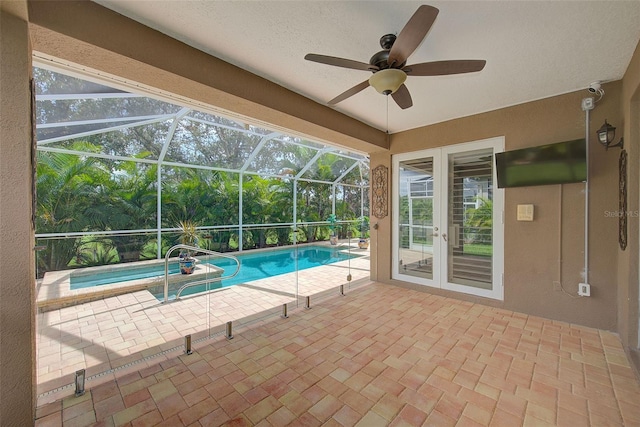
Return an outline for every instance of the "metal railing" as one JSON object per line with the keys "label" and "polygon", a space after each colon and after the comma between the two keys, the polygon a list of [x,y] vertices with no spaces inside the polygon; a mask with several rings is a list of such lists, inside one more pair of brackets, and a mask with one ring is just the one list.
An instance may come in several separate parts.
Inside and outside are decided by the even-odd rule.
{"label": "metal railing", "polygon": [[178,300],[181,294],[184,290],[193,286],[221,281],[224,279],[229,279],[234,277],[240,272],[240,262],[236,257],[217,252],[183,244],[179,244],[172,247],[166,252],[165,259],[164,291],[164,304],[169,301],[168,295],[169,287],[169,270],[168,266],[171,253],[178,249],[185,249],[189,251],[198,252],[223,258],[227,258],[233,260],[236,264],[236,268],[232,275],[207,278],[190,282],[181,286],[176,293],[175,300]]}

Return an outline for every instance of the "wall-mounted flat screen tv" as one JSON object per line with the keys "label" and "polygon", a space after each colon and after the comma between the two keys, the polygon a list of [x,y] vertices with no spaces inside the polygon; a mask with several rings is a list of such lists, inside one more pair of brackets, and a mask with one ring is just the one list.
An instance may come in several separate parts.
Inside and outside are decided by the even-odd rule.
{"label": "wall-mounted flat screen tv", "polygon": [[569,141],[509,151],[495,154],[497,178],[499,188],[530,186],[582,182],[587,181],[586,152],[585,138]]}

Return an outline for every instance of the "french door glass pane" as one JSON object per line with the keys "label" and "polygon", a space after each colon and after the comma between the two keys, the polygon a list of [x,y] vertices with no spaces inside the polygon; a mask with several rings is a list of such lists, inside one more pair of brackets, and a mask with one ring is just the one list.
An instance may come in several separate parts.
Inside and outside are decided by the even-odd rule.
{"label": "french door glass pane", "polygon": [[448,206],[447,260],[449,282],[483,289],[492,289],[492,255],[493,251],[492,230],[493,208],[492,149],[450,154],[448,158],[449,165]]}
{"label": "french door glass pane", "polygon": [[433,279],[433,237],[434,231],[433,216],[434,206],[433,157],[428,157],[400,162],[399,169],[399,234],[400,238],[399,257],[399,272],[411,276]]}

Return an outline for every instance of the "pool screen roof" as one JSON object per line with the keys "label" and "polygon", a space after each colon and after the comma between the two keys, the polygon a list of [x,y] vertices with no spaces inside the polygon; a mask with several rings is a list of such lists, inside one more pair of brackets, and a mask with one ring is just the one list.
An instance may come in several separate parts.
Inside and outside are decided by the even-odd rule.
{"label": "pool screen roof", "polygon": [[202,111],[191,107],[178,105],[159,99],[114,88],[103,82],[98,83],[46,68],[34,67],[37,149],[43,151],[62,152],[121,160],[176,166],[183,166],[264,176],[283,176],[298,180],[367,187],[369,172],[369,160],[367,156],[266,128]]}

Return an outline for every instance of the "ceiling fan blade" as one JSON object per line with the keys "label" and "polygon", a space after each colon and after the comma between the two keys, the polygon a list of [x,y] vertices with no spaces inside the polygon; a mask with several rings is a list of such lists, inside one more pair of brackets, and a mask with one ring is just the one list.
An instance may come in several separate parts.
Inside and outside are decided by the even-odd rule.
{"label": "ceiling fan blade", "polygon": [[329,105],[333,105],[338,103],[356,94],[370,86],[369,81],[365,79],[365,81],[349,89],[328,102]]}
{"label": "ceiling fan blade", "polygon": [[402,84],[396,92],[391,95],[395,101],[401,109],[405,109],[410,108],[413,104],[411,96],[406,85]]}
{"label": "ceiling fan blade", "polygon": [[367,71],[376,71],[380,68],[374,65],[358,61],[341,58],[330,56],[315,54],[307,54],[304,58],[307,60],[324,64],[346,68],[362,70]]}
{"label": "ceiling fan blade", "polygon": [[403,68],[407,75],[414,76],[432,76],[456,74],[475,72],[480,71],[484,68],[486,61],[484,60],[447,60],[445,61],[438,61],[408,65]]}
{"label": "ceiling fan blade", "polygon": [[398,35],[389,53],[388,62],[391,66],[404,63],[420,44],[427,34],[434,22],[439,12],[437,8],[427,5],[421,5]]}

